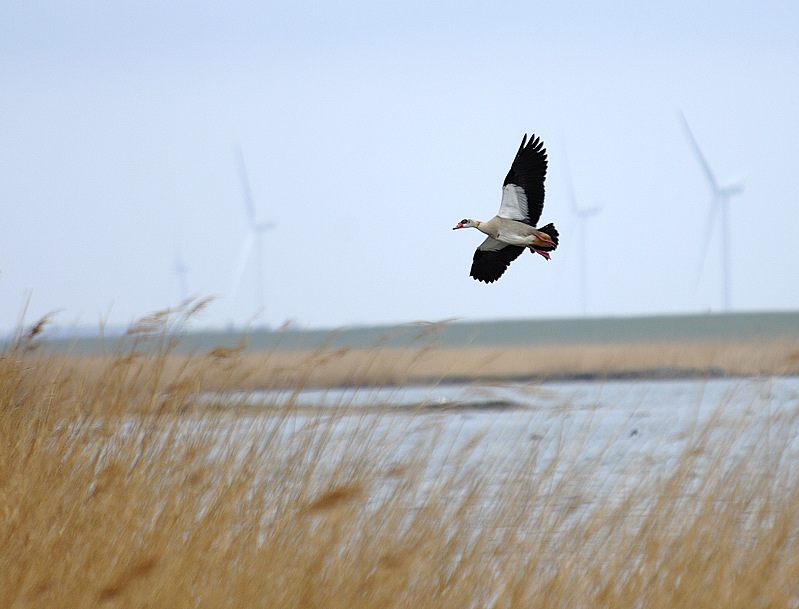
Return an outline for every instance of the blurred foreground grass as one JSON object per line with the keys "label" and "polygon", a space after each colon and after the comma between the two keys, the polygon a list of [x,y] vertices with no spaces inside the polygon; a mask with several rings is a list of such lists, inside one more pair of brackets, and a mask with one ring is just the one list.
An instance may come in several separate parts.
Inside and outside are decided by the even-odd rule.
{"label": "blurred foreground grass", "polygon": [[[207,387],[223,391],[243,388],[264,369],[235,348],[179,357],[172,352],[172,334],[181,321],[162,314],[132,327],[129,348],[76,363],[68,354],[48,354],[37,351],[38,324],[22,333],[1,353],[0,369],[0,607],[16,607],[486,607],[796,607],[799,602],[799,488],[792,433],[756,438],[742,455],[734,433],[717,433],[718,418],[695,430],[669,473],[652,475],[643,470],[633,480],[595,480],[606,470],[577,460],[579,440],[548,439],[556,457],[543,460],[540,445],[520,442],[512,460],[481,452],[481,436],[447,453],[444,464],[432,456],[451,441],[432,423],[426,433],[407,435],[401,427],[382,425],[380,412],[349,417],[345,428],[339,412],[300,413],[290,407],[261,414],[244,408],[200,406],[197,397]],[[347,361],[322,351],[292,363],[290,379],[300,390],[320,366]],[[796,430],[799,417],[791,411],[780,424],[783,430]],[[137,336],[157,341],[158,349],[138,350]],[[584,500],[588,481],[603,492],[592,500]],[[428,353],[407,353],[408,363],[427,357]],[[348,378],[359,378],[358,359]]]}

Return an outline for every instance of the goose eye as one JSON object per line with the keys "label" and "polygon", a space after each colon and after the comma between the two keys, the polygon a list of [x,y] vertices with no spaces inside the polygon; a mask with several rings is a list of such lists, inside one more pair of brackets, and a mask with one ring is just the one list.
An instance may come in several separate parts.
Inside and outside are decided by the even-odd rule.
{"label": "goose eye", "polygon": [[466,224],[470,221],[467,219],[462,219],[461,222],[461,224]]}

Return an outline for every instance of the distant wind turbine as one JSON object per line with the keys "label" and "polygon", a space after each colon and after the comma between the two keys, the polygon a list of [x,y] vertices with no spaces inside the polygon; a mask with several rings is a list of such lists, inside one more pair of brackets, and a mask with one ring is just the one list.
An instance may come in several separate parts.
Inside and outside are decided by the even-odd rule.
{"label": "distant wind turbine", "polygon": [[596,215],[601,212],[601,207],[597,206],[586,208],[581,208],[577,205],[568,158],[566,154],[564,154],[565,167],[569,192],[570,208],[576,219],[579,246],[580,274],[581,289],[580,294],[580,300],[581,312],[584,317],[587,313],[587,274],[586,269],[587,259],[586,236],[586,221],[591,217]]}
{"label": "distant wind turbine", "polygon": [[743,185],[740,180],[732,183],[720,184],[717,180],[707,160],[701,151],[684,115],[681,111],[680,115],[684,129],[710,186],[712,199],[705,236],[701,267],[704,265],[707,254],[709,239],[714,227],[717,212],[721,213],[721,249],[723,292],[723,304],[725,312],[730,310],[730,272],[729,249],[729,202],[731,197],[743,191]]}
{"label": "distant wind turbine", "polygon": [[260,313],[264,308],[263,252],[262,235],[268,230],[275,227],[274,222],[259,222],[257,219],[242,150],[237,146],[237,152],[242,190],[245,206],[247,226],[245,236],[241,246],[239,261],[233,280],[231,291],[231,298],[235,301],[242,282],[244,273],[249,263],[254,266],[257,306]]}

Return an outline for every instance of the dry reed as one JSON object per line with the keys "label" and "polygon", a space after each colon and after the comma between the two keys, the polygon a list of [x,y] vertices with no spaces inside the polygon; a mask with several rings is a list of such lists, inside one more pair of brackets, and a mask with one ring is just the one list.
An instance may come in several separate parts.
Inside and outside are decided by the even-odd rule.
{"label": "dry reed", "polygon": [[[479,435],[458,446],[434,425],[412,428],[415,417],[392,419],[339,412],[299,413],[290,406],[266,414],[197,398],[209,384],[224,391],[246,386],[260,370],[237,349],[180,357],[172,353],[170,318],[155,318],[133,330],[161,341],[158,349],[139,351],[135,339],[125,350],[76,365],[70,356],[37,353],[37,328],[22,334],[1,354],[0,371],[0,604],[4,607],[458,607],[795,607],[799,601],[799,516],[794,509],[799,496],[792,440],[799,416],[785,413],[781,434],[757,438],[742,450],[738,438],[752,432],[741,424],[722,429],[718,416],[694,431],[671,471],[648,475],[644,470],[604,481],[597,461],[579,461],[580,446],[561,445],[555,433],[533,448],[520,440],[511,460],[484,453]],[[290,367],[290,379],[300,389],[328,360],[322,352]],[[351,382],[370,366],[358,359],[348,373]]]}
{"label": "dry reed", "polygon": [[[292,387],[381,386],[482,380],[486,381],[590,378],[598,380],[613,378],[653,378],[779,375],[799,375],[799,342],[794,336],[777,338],[728,341],[668,341],[608,344],[579,344],[500,347],[487,346],[458,348],[427,345],[422,347],[318,348],[311,350],[278,350],[263,352],[246,350],[244,342],[235,348],[215,349],[204,358],[187,359],[183,356],[168,354],[163,361],[166,372],[173,373],[188,366],[187,376],[207,390],[239,389],[244,391]],[[78,375],[85,376],[103,374],[104,366],[98,366],[98,356],[72,356],[68,363]],[[108,366],[116,359],[116,353],[106,356]],[[143,360],[149,357],[145,351],[138,358]],[[230,363],[235,354],[235,367]]]}
{"label": "dry reed", "polygon": [[247,378],[251,388],[295,385],[299,381],[306,385],[324,386],[345,385],[389,385],[470,380],[552,379],[587,378],[601,379],[623,377],[629,378],[777,375],[799,375],[799,340],[795,337],[779,337],[770,339],[715,341],[666,341],[608,344],[549,344],[521,347],[483,346],[479,347],[367,348],[318,349],[313,351],[275,351],[268,353],[247,353],[243,356],[253,373]]}

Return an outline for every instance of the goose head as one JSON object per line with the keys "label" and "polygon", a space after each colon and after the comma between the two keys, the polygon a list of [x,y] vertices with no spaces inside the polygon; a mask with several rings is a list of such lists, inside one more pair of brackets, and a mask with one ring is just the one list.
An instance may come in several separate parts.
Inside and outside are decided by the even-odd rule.
{"label": "goose head", "polygon": [[464,219],[457,223],[453,230],[457,229],[466,228],[477,228],[480,223],[480,221],[472,219]]}

